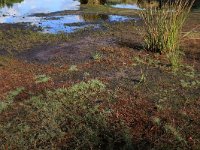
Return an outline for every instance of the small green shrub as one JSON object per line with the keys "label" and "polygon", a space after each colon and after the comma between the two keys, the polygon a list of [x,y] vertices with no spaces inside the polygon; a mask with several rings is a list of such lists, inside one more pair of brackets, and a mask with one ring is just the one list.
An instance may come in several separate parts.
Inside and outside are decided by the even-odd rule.
{"label": "small green shrub", "polygon": [[20,88],[16,88],[15,90],[9,92],[7,98],[6,97],[5,101],[0,101],[0,113],[4,110],[10,105],[14,102],[13,101],[15,98],[17,96],[23,91],[26,89],[23,87],[18,87]]}
{"label": "small green shrub", "polygon": [[0,113],[5,109],[7,108],[8,104],[8,103],[0,101]]}
{"label": "small green shrub", "polygon": [[18,95],[23,91],[26,89],[23,87],[18,87],[20,88],[15,88],[17,89],[10,92],[9,93],[7,99],[8,101],[12,102],[14,98]]}
{"label": "small green shrub", "polygon": [[45,75],[39,75],[35,77],[36,83],[44,83],[48,82],[51,78]]}
{"label": "small green shrub", "polygon": [[73,85],[69,90],[69,92],[73,94],[74,98],[75,97],[83,95],[88,96],[97,94],[98,91],[103,92],[101,91],[105,90],[106,86],[100,81],[96,79],[92,79],[94,80],[91,80],[86,83],[87,82],[83,82]]}

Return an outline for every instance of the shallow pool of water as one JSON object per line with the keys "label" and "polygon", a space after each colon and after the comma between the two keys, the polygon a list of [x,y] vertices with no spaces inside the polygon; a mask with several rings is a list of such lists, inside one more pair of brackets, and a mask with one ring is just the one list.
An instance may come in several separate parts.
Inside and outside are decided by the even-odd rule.
{"label": "shallow pool of water", "polygon": [[41,17],[29,16],[25,17],[17,16],[7,16],[3,17],[4,21],[3,19],[2,23],[7,23],[11,24],[16,23],[29,23],[32,25],[34,25],[43,29],[42,31],[46,33],[51,33],[68,32],[68,33],[76,31],[78,29],[89,27],[99,28],[101,23],[104,22],[119,22],[126,21],[134,19],[135,18],[132,18],[124,16],[111,15],[91,14],[86,14],[82,15],[75,15],[55,16]]}
{"label": "shallow pool of water", "polygon": [[[47,17],[48,18],[43,18],[35,25],[40,26],[44,29],[44,32],[51,33],[66,32],[70,33],[82,28],[88,27],[99,28],[101,23],[104,22],[110,22],[127,21],[133,19],[128,17],[123,16],[107,15],[105,18],[105,14],[103,18],[99,17],[98,19],[96,18],[92,20],[91,18],[95,16],[91,14],[87,14],[87,15],[91,15],[90,20],[89,20],[82,15],[74,15],[60,16],[59,15],[57,19],[52,20]],[[101,16],[100,14],[99,16]]]}
{"label": "shallow pool of water", "polygon": [[132,18],[123,16],[107,15],[95,14],[73,15],[56,16],[38,17],[31,14],[42,13],[48,13],[67,10],[79,10],[80,8],[80,2],[76,0],[15,0],[12,4],[12,0],[7,0],[9,1],[4,1],[4,3],[0,3],[0,23],[6,23],[10,24],[19,23],[28,23],[32,25],[34,25],[43,29],[43,32],[53,33],[64,32],[72,32],[78,29],[91,26],[97,28],[98,28],[100,23],[103,22],[109,22],[126,21],[134,18]]}

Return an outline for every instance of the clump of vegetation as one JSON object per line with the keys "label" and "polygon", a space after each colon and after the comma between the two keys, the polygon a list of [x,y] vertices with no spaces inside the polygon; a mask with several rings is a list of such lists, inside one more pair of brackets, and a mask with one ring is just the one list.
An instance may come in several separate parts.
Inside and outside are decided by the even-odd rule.
{"label": "clump of vegetation", "polygon": [[95,53],[94,53],[92,57],[94,60],[99,61],[102,59],[102,54],[97,52]]}
{"label": "clump of vegetation", "polygon": [[48,82],[51,78],[45,75],[39,75],[35,77],[36,83],[44,83]]}
{"label": "clump of vegetation", "polygon": [[[69,90],[70,93],[74,93],[72,94],[76,97],[77,96],[83,95],[85,96],[89,95],[93,95],[97,94],[97,91],[101,91],[105,90],[105,86],[106,87],[101,81],[97,80],[92,80],[88,81],[88,83],[84,82],[79,83],[72,86]],[[91,92],[88,92],[89,91]]]}
{"label": "clump of vegetation", "polygon": [[150,51],[162,53],[166,54],[167,57],[175,70],[176,69],[180,66],[182,52],[180,50],[179,46],[181,38],[181,31],[184,23],[189,13],[191,8],[194,1],[190,2],[191,1],[176,0],[178,1],[172,2],[168,1],[159,8],[155,8],[150,7],[146,9],[141,11],[140,15],[142,18],[144,22],[144,40],[146,49]]}
{"label": "clump of vegetation", "polygon": [[69,69],[70,72],[78,71],[77,65],[71,65]]}
{"label": "clump of vegetation", "polygon": [[16,88],[15,90],[9,92],[7,97],[5,101],[0,101],[0,113],[4,110],[10,105],[14,102],[13,101],[15,98],[17,96],[26,89],[23,87],[18,87],[20,88]]}

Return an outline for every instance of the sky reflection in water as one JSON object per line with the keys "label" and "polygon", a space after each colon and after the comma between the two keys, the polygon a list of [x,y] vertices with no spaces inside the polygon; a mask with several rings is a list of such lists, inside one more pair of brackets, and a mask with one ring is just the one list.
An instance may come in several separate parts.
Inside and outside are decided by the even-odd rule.
{"label": "sky reflection in water", "polygon": [[[30,23],[33,25],[35,25],[44,29],[44,32],[52,33],[65,32],[72,32],[76,30],[76,29],[83,28],[87,26],[99,27],[98,26],[100,25],[96,24],[87,24],[92,21],[91,20],[89,21],[82,16],[80,15],[67,15],[63,16],[45,17],[40,17],[30,16],[31,14],[40,13],[47,13],[66,10],[79,10],[80,8],[80,2],[76,0],[25,0],[20,3],[14,3],[12,7],[5,6],[1,8],[0,9],[0,23],[10,23],[8,24],[17,23]],[[106,17],[107,19],[105,20],[105,15],[104,18],[102,16],[102,21],[123,21],[130,19],[130,18],[122,16],[115,16],[111,15]],[[82,23],[82,25],[71,25],[69,25],[73,23]],[[101,16],[100,16],[98,20],[98,21],[101,20]],[[84,24],[84,23],[88,23],[86,24],[88,25]]]}

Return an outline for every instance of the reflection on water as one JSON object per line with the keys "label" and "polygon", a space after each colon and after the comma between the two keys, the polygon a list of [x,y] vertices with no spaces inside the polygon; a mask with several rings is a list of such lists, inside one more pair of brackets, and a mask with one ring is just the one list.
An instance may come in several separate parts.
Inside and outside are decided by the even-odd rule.
{"label": "reflection on water", "polygon": [[46,18],[41,19],[38,25],[44,28],[45,29],[44,32],[51,33],[66,32],[71,33],[69,32],[74,32],[75,30],[80,29],[86,27],[100,28],[100,22],[110,22],[127,21],[133,19],[133,18],[122,16],[110,15],[96,14],[86,14],[82,15],[70,15],[62,17],[61,18],[61,15],[59,19],[49,20]]}
{"label": "reflection on water", "polygon": [[195,9],[199,9],[200,11],[200,0],[196,0],[194,3],[193,8]]}
{"label": "reflection on water", "polygon": [[80,3],[83,4],[96,5],[104,5],[105,4],[107,0],[80,0]]}
{"label": "reflection on water", "polygon": [[113,22],[124,21],[133,20],[133,18],[122,16],[112,15],[108,15],[96,14],[98,15],[90,14],[84,15],[86,14],[82,15],[70,15],[63,17],[61,18],[63,19],[44,21],[44,20],[40,22],[41,27],[45,27],[44,30],[45,28],[44,32],[51,33],[66,32],[70,33],[82,28],[87,27],[99,28],[101,24],[99,23],[102,22]]}
{"label": "reflection on water", "polygon": [[[107,0],[108,4],[109,4],[113,7],[118,8],[135,9],[145,8],[154,7],[160,7],[166,2],[171,1],[169,2],[173,2],[176,0]],[[200,0],[195,0],[194,5],[193,3],[193,8],[200,8]],[[194,0],[188,0],[192,2]]]}
{"label": "reflection on water", "polygon": [[117,8],[130,9],[140,9],[140,7],[136,4],[114,4],[116,5],[111,5],[112,7]]}
{"label": "reflection on water", "polygon": [[4,22],[1,23],[29,23],[32,25],[34,25],[43,29],[43,32],[47,33],[51,33],[68,32],[68,33],[73,32],[78,29],[80,29],[86,27],[92,27],[97,28],[99,27],[101,22],[111,22],[126,21],[134,19],[129,17],[113,15],[95,14],[86,14],[82,15],[70,15],[51,17],[36,17],[32,16],[24,17],[18,17],[12,16],[14,17],[6,16],[4,18]]}
{"label": "reflection on water", "polygon": [[81,17],[84,21],[89,22],[104,21],[108,21],[109,20],[109,16],[104,14],[85,14],[81,15]]}
{"label": "reflection on water", "polygon": [[[79,1],[71,0],[10,0],[0,0],[1,4],[1,6],[4,6],[0,9],[1,15],[7,15],[22,16],[29,15],[35,13],[45,13],[58,11],[67,10],[78,10],[79,8]],[[6,6],[4,2],[4,1],[6,2]],[[11,7],[8,7],[8,3],[9,5]]]}
{"label": "reflection on water", "polygon": [[155,6],[155,7],[159,6],[159,0],[108,0],[108,5],[109,3],[112,7],[119,8],[134,9],[141,9],[141,7],[144,8]]}
{"label": "reflection on water", "polygon": [[145,8],[151,8],[160,7],[161,3],[161,1],[159,0],[155,0],[147,1],[149,0],[143,1],[144,0],[139,0],[138,3],[139,6],[140,4],[140,7]]}
{"label": "reflection on water", "polygon": [[13,7],[13,4],[16,3],[20,3],[24,0],[0,0],[0,7],[5,7],[5,6],[9,7]]}
{"label": "reflection on water", "polygon": [[[26,14],[51,12],[66,10],[78,10],[81,2],[81,4],[85,4],[89,3],[91,4],[95,3],[95,4],[99,2],[104,4],[105,2],[113,7],[120,8],[139,9],[138,5],[139,6],[144,8],[149,7],[157,7],[162,5],[162,3],[169,1],[167,0],[0,0],[0,8],[3,7],[0,10],[1,13],[8,13],[8,15],[16,15],[16,13],[22,15]],[[199,8],[200,6],[200,0],[195,0],[193,8]],[[174,0],[169,0],[172,1],[176,1]],[[188,0],[191,1],[193,0]]]}

